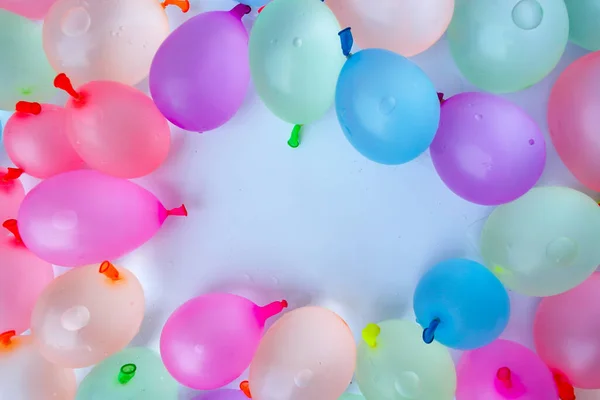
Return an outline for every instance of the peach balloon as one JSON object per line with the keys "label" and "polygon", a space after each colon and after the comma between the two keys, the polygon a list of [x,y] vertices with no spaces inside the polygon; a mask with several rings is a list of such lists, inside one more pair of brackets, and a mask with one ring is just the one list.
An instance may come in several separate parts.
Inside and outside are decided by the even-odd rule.
{"label": "peach balloon", "polygon": [[64,367],[79,368],[90,366],[125,348],[138,332],[144,316],[144,296],[142,287],[136,277],[125,268],[118,268],[106,261],[100,264],[73,269],[55,279],[41,294],[33,311],[31,328],[43,356],[51,362]]}
{"label": "peach balloon", "polygon": [[76,379],[73,370],[54,365],[42,357],[34,343],[33,335],[15,336],[15,331],[11,331],[0,334],[0,399],[13,400],[71,400],[75,398],[76,390]]}
{"label": "peach balloon", "polygon": [[52,5],[57,0],[33,0],[35,1],[27,0],[0,0],[0,8],[27,18],[37,20],[43,19]]}
{"label": "peach balloon", "polygon": [[14,168],[0,168],[0,222],[4,222],[6,220],[16,218],[18,214],[19,207],[25,196],[24,187],[18,178],[20,177],[23,172],[22,170]]}
{"label": "peach balloon", "polygon": [[395,52],[407,57],[416,55],[426,50],[439,40],[449,26],[454,10],[454,0],[369,0],[327,0],[326,4],[330,7],[343,27],[351,27],[355,41],[362,48],[384,48]]}
{"label": "peach balloon", "polygon": [[249,382],[249,390],[253,400],[334,400],[339,398],[350,384],[356,363],[356,346],[352,333],[346,323],[336,313],[320,307],[304,307],[289,312],[281,317],[265,334],[256,352],[250,367]]}
{"label": "peach balloon", "polygon": [[162,3],[157,0],[106,0],[102,1],[58,0],[50,9],[44,21],[43,34],[44,49],[52,67],[58,72],[64,72],[71,76],[77,85],[97,80],[110,80],[132,85],[137,84],[148,76],[152,60],[159,47],[169,34],[170,30],[167,16],[164,9],[167,5],[175,4],[185,11],[189,10],[189,2],[185,0],[167,0]]}
{"label": "peach balloon", "polygon": [[26,173],[37,178],[44,179],[62,172],[83,168],[85,165],[73,148],[66,134],[66,112],[64,108],[49,104],[34,103],[21,101],[16,105],[16,112],[11,116],[6,125],[3,136],[4,145],[10,159]]}

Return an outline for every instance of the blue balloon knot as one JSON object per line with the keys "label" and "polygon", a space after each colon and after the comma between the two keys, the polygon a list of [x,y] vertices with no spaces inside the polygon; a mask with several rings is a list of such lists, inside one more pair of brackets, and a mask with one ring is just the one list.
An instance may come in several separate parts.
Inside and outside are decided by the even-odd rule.
{"label": "blue balloon knot", "polygon": [[350,27],[348,27],[339,32],[338,35],[340,36],[341,44],[342,51],[344,56],[349,57],[351,54],[352,47],[354,42]]}
{"label": "blue balloon knot", "polygon": [[435,337],[435,332],[440,323],[441,322],[439,318],[434,318],[430,323],[428,327],[424,329],[423,334],[423,341],[427,344],[431,344],[433,341]]}

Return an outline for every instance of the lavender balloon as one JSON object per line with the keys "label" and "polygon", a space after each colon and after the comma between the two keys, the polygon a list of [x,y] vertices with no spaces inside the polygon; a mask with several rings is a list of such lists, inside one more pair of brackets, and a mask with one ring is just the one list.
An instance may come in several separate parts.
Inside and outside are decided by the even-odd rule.
{"label": "lavender balloon", "polygon": [[546,146],[543,134],[535,122],[519,107],[501,97],[485,93],[471,92],[457,95],[443,101],[439,128],[430,150],[434,165],[439,175],[446,185],[457,195],[473,203],[484,205],[498,205],[512,201],[524,194],[536,184],[544,169],[546,156]]}
{"label": "lavender balloon", "polygon": [[239,4],[229,12],[217,11],[200,14],[190,19],[174,31],[163,43],[157,52],[152,63],[149,81],[151,94],[158,108],[168,120],[182,129],[200,132],[212,130],[222,125],[232,118],[243,103],[250,81],[248,46],[248,34],[241,20],[242,16],[250,12],[250,6]]}
{"label": "lavender balloon", "polygon": [[212,391],[196,397],[192,400],[248,400],[248,397],[244,393],[244,392],[240,390],[236,390],[222,389],[223,390]]}

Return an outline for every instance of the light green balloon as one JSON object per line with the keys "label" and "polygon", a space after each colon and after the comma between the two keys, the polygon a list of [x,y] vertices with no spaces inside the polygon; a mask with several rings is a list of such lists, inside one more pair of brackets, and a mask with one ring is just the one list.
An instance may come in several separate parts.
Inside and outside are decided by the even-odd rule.
{"label": "light green balloon", "polygon": [[487,91],[498,93],[512,92],[524,89],[538,82],[550,73],[558,63],[566,47],[569,34],[569,21],[564,0],[486,0],[482,1],[464,0],[456,0],[455,12],[447,33],[451,52],[457,65],[465,77],[475,85]]}
{"label": "light green balloon", "polygon": [[566,187],[537,187],[513,202],[498,207],[492,212],[483,228],[481,243],[481,251],[486,264],[508,288],[520,293],[532,296],[550,296],[564,292],[578,285],[591,275],[600,263],[600,208],[596,202],[585,194]]}
{"label": "light green balloon", "polygon": [[357,364],[355,376],[361,391],[367,400],[453,400],[456,388],[456,373],[454,364],[448,349],[437,342],[426,345],[422,338],[423,329],[415,323],[402,320],[386,320],[376,325],[371,323],[363,332],[364,341],[358,346]]}
{"label": "light green balloon", "polygon": [[342,395],[338,400],[365,400],[365,398],[361,395],[349,393],[346,393]]}
{"label": "light green balloon", "polygon": [[53,85],[55,74],[47,59],[42,46],[42,26],[22,17],[0,9],[0,109],[4,110],[13,111],[16,103],[20,100],[42,102],[47,102],[51,100],[56,91]]}
{"label": "light green balloon", "polygon": [[[94,367],[81,383],[76,396],[76,400],[176,400],[178,396],[178,384],[168,373],[159,356],[152,350],[145,348],[128,348],[109,357]],[[130,364],[135,365],[135,370],[133,374],[124,367]]]}
{"label": "light green balloon", "polygon": [[251,32],[249,47],[250,66],[253,81],[257,92],[269,109],[281,119],[294,124],[306,124],[321,118],[333,104],[337,80],[345,59],[342,53],[338,34],[340,27],[336,17],[324,3],[318,0],[273,0],[260,14]]}
{"label": "light green balloon", "polygon": [[568,10],[570,25],[570,40],[576,44],[588,50],[593,51],[600,50],[600,0],[564,0]]}

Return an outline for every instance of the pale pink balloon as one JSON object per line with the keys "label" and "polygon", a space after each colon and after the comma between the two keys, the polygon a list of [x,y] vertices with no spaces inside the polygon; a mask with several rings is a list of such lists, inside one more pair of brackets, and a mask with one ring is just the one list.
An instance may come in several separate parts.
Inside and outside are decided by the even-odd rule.
{"label": "pale pink balloon", "polygon": [[11,331],[0,334],[0,399],[7,400],[75,400],[77,386],[74,371],[52,364],[41,356],[32,336],[15,336],[15,331]]}
{"label": "pale pink balloon", "polygon": [[8,155],[15,165],[31,176],[44,179],[62,172],[83,168],[85,165],[73,148],[66,134],[66,112],[64,108],[49,104],[43,104],[24,102],[18,102],[16,108],[17,112],[12,115],[6,124],[3,135],[3,141]]}
{"label": "pale pink balloon", "polygon": [[66,105],[67,113],[67,135],[75,150],[86,164],[92,168],[110,175],[123,178],[134,178],[144,176],[156,170],[165,160],[169,152],[170,144],[170,131],[167,121],[149,97],[135,88],[116,82],[96,81],[85,84],[76,91],[65,74],[59,74],[55,81],[55,86],[64,90],[72,96]]}
{"label": "pale pink balloon", "polygon": [[99,265],[94,265],[73,269],[58,277],[43,291],[38,299],[32,314],[31,327],[32,332],[43,356],[51,362],[64,367],[79,368],[90,366],[125,348],[138,332],[144,316],[144,293],[141,285],[135,276],[125,268],[118,268],[107,261]]}
{"label": "pale pink balloon", "polygon": [[0,223],[10,219],[16,218],[21,203],[25,196],[24,187],[18,178],[20,177],[23,172],[22,170],[14,168],[0,168]]}
{"label": "pale pink balloon", "polygon": [[407,57],[418,54],[426,50],[439,40],[446,30],[452,18],[455,0],[327,0],[326,3],[335,14],[342,27],[351,27],[354,39],[361,48],[382,48],[390,50]]}
{"label": "pale pink balloon", "polygon": [[40,20],[44,18],[50,8],[57,0],[0,0],[0,8],[27,18],[36,20]]}
{"label": "pale pink balloon", "polygon": [[326,309],[318,307],[303,307],[287,313],[266,332],[258,348],[250,366],[249,389],[253,400],[336,400],[342,395],[350,383],[354,372],[356,360],[356,346],[352,333],[346,323],[336,314]]}

